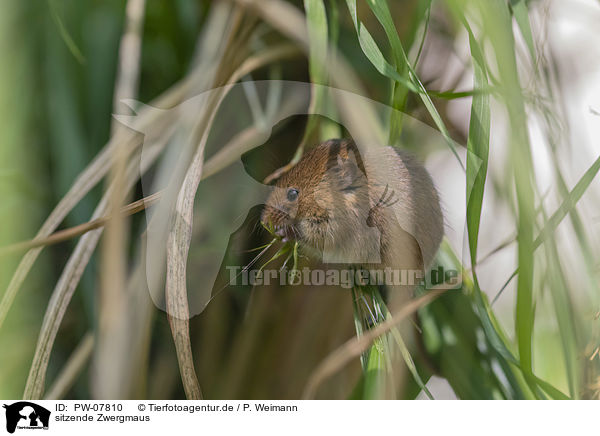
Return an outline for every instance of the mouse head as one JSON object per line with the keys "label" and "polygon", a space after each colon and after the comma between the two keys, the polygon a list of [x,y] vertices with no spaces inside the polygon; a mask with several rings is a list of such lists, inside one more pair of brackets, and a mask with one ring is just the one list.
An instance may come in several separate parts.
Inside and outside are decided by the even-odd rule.
{"label": "mouse head", "polygon": [[350,140],[330,140],[321,144],[309,152],[289,171],[278,180],[273,191],[267,200],[261,219],[264,226],[271,227],[282,238],[296,240],[311,247],[321,250],[329,243],[334,242],[338,245],[343,244],[344,239],[352,236],[352,228],[356,229],[362,222],[366,222],[369,207],[367,182],[363,165],[356,147]]}

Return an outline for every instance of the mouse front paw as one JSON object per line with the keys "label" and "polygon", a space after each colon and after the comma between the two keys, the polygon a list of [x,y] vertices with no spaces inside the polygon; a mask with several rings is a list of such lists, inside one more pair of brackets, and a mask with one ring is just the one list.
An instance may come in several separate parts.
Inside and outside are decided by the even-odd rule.
{"label": "mouse front paw", "polygon": [[386,184],[385,188],[382,194],[379,199],[374,206],[370,209],[369,214],[367,220],[367,224],[372,227],[376,226],[377,217],[383,208],[392,206],[398,202],[399,198],[395,194],[394,190],[389,189],[389,185]]}

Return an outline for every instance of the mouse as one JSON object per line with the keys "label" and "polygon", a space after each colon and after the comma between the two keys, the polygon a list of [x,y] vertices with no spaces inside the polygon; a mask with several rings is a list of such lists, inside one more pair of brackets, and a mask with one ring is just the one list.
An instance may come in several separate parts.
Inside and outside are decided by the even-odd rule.
{"label": "mouse", "polygon": [[[260,219],[261,223],[284,241],[296,241],[303,252],[326,263],[343,263],[355,265],[365,269],[380,268],[426,272],[430,266],[443,238],[444,226],[439,194],[427,169],[411,154],[396,147],[386,146],[372,146],[361,151],[351,139],[330,139],[319,144],[305,153],[298,163],[280,177],[275,183],[275,187],[266,200]],[[411,285],[402,289],[412,289]]]}

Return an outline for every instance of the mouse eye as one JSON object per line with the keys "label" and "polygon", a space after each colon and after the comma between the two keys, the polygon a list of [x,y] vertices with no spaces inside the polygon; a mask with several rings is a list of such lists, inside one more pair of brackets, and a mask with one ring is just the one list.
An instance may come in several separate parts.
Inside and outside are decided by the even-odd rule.
{"label": "mouse eye", "polygon": [[298,197],[299,193],[299,192],[297,189],[293,188],[289,188],[287,192],[287,200],[291,202],[296,201]]}

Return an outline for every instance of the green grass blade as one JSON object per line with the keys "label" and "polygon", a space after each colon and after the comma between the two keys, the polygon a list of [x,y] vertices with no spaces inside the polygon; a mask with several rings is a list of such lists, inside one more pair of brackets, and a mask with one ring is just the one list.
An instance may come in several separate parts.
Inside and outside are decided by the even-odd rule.
{"label": "green grass blade", "polygon": [[[326,62],[327,62],[328,44],[328,25],[326,11],[322,0],[305,0],[304,3],[306,14],[307,27],[309,40],[309,71],[312,84],[326,85],[328,81]],[[319,122],[317,117],[311,116],[308,121],[302,141],[295,154],[292,162],[297,162],[303,153],[304,146],[311,135],[319,126]],[[325,102],[325,95],[323,87],[314,87],[313,85],[309,112],[312,114],[318,112]]]}
{"label": "green grass blade", "polygon": [[[420,97],[423,103],[446,142],[450,149],[453,153],[464,171],[464,165],[457,152],[453,141],[440,115],[432,101],[424,86],[413,69],[411,64],[407,57],[397,32],[386,1],[382,0],[381,1],[369,0],[367,3],[378,20],[384,29],[388,38],[394,54],[394,58],[399,62],[403,62],[404,66],[408,72],[409,79],[411,83],[407,88],[416,92]],[[358,20],[356,13],[356,2],[351,0],[347,0],[350,9],[352,5],[351,14],[357,31],[365,28]],[[372,41],[373,47],[370,47],[371,50],[376,50],[383,59],[381,52],[374,41]],[[396,81],[404,84],[404,78]],[[397,73],[394,77],[401,76]]]}
{"label": "green grass blade", "polygon": [[86,64],[86,60],[81,51],[76,44],[67,30],[58,12],[57,7],[54,0],[49,0],[48,2],[50,11],[53,19],[58,29],[62,39],[67,47],[69,51],[78,62],[82,65]]}
{"label": "green grass blade", "polygon": [[426,12],[424,28],[417,53],[417,54],[413,63],[413,68],[416,69],[418,65],[421,58],[421,55],[423,51],[425,41],[428,33],[431,15],[431,0],[427,0],[419,2],[419,7],[426,3],[426,9],[425,7]]}
{"label": "green grass blade", "polygon": [[513,15],[515,19],[528,48],[531,57],[534,62],[536,58],[534,42],[531,28],[529,18],[529,14],[525,0],[511,0],[511,7]]}
{"label": "green grass blade", "polygon": [[[390,13],[384,8],[378,17],[382,23],[386,35],[391,45],[393,59],[396,71],[405,81],[409,80],[408,75],[408,64],[403,47],[397,32]],[[405,86],[400,82],[392,80],[393,91],[392,96],[392,107],[396,110],[392,112],[390,123],[389,141],[391,145],[399,145],[401,135],[403,114],[402,112],[405,108],[409,88]],[[366,1],[372,9],[377,8],[384,2],[371,0]]]}
{"label": "green grass blade", "polygon": [[369,32],[360,20],[358,20],[356,0],[345,0],[352,19],[358,38],[360,47],[365,55],[378,72],[387,77],[404,85],[414,92],[420,92],[408,79],[401,76],[391,64],[387,61]]}
{"label": "green grass blade", "polygon": [[304,0],[304,5],[306,13],[309,42],[309,70],[312,83],[321,84],[327,84],[326,66],[328,38],[328,25],[325,7],[322,0]]}
{"label": "green grass blade", "polygon": [[546,275],[549,279],[548,284],[552,298],[557,320],[567,375],[570,396],[573,398],[579,398],[579,388],[578,384],[579,376],[578,372],[579,362],[576,330],[575,329],[575,323],[572,311],[572,305],[568,293],[564,291],[568,288],[560,262],[556,245],[553,240],[552,243],[545,244],[546,251],[549,264]]}
{"label": "green grass blade", "polygon": [[[434,398],[419,374],[414,361],[398,329],[393,327],[391,334],[400,350],[403,358],[415,382],[428,398],[433,400]],[[374,289],[373,292],[375,296],[377,303],[380,307],[386,319],[390,317],[391,315],[378,289]]]}
{"label": "green grass blade", "polygon": [[588,188],[600,169],[600,157],[598,157],[580,179],[572,190],[566,196],[562,204],[552,215],[534,242],[534,247],[538,248],[548,237],[552,235],[565,216],[575,209],[576,205]]}
{"label": "green grass blade", "polygon": [[[490,114],[489,96],[484,93],[473,96],[471,110],[467,147],[469,153],[467,161],[467,225],[470,253],[474,276],[477,257],[477,250],[480,221],[487,170],[489,150],[490,128],[491,121]],[[466,21],[464,22],[469,34],[469,40],[474,72],[474,88],[484,88],[488,85],[486,64],[480,47]]]}
{"label": "green grass blade", "polygon": [[[548,220],[537,237],[534,242],[534,249],[536,249],[550,237],[565,217],[574,210],[578,202],[598,173],[600,169],[600,157],[598,157],[580,179],[572,190],[565,197],[561,205]],[[494,298],[494,302],[498,299],[509,283],[519,272],[518,267],[511,275]]]}
{"label": "green grass blade", "polygon": [[[363,325],[362,315],[358,303],[358,296],[359,290],[353,287],[351,290],[353,310],[353,318],[357,337],[362,336],[364,330]],[[366,370],[368,357],[368,356],[363,353],[361,356],[361,365],[364,372]]]}
{"label": "green grass blade", "polygon": [[381,399],[382,395],[385,391],[385,376],[386,370],[385,366],[386,362],[383,343],[384,339],[378,337],[370,348],[368,354],[367,363],[364,375],[363,398],[361,399]]}
{"label": "green grass blade", "polygon": [[539,378],[534,376],[536,382],[552,399],[559,400],[569,400],[573,398],[571,398],[545,381]]}
{"label": "green grass blade", "polygon": [[498,65],[501,84],[500,95],[508,112],[511,132],[510,145],[510,153],[513,170],[518,210],[517,239],[519,272],[517,285],[516,332],[521,366],[525,372],[527,379],[532,380],[527,375],[533,373],[532,346],[534,319],[533,279],[534,265],[534,242],[533,235],[535,220],[534,199],[534,191],[532,183],[532,160],[526,121],[526,114],[517,70],[514,39],[508,6],[503,0],[494,0],[480,5],[486,31],[491,42]]}

